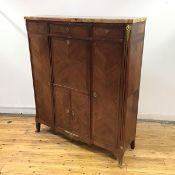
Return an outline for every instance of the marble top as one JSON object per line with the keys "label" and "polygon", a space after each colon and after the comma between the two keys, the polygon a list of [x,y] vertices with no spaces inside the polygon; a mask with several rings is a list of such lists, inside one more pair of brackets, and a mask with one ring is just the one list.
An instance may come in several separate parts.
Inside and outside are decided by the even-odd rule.
{"label": "marble top", "polygon": [[86,22],[103,23],[135,23],[147,21],[145,17],[105,17],[97,16],[99,17],[83,16],[85,17],[77,16],[25,16],[27,17],[23,17],[27,20],[36,20],[51,21],[74,22]]}

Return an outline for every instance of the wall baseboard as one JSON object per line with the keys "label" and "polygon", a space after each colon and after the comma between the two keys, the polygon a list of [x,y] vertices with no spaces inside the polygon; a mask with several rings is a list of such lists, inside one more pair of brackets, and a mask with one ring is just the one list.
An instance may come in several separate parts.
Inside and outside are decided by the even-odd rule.
{"label": "wall baseboard", "polygon": [[175,113],[174,115],[172,114],[157,114],[143,113],[139,113],[138,115],[138,119],[154,120],[156,120],[160,121],[158,120],[171,121],[175,121]]}
{"label": "wall baseboard", "polygon": [[0,107],[0,113],[4,113],[5,115],[5,113],[12,114],[33,114],[31,115],[36,114],[36,112],[35,107]]}
{"label": "wall baseboard", "polygon": [[[28,114],[35,115],[36,113],[35,107],[0,107],[0,113],[6,114],[4,113],[11,114]],[[175,121],[175,113],[174,115],[166,114],[157,114],[143,113],[139,113],[138,115],[138,119],[154,120],[158,120],[159,122],[159,120],[170,121]]]}

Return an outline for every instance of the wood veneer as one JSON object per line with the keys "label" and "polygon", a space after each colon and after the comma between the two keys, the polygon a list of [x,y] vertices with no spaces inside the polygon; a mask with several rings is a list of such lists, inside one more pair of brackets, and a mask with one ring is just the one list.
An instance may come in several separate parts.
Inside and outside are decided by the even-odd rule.
{"label": "wood veneer", "polygon": [[37,131],[40,131],[40,124],[43,123],[52,128],[55,132],[59,132],[74,139],[90,144],[96,145],[112,152],[119,161],[120,166],[122,163],[124,152],[130,144],[133,150],[135,146],[135,139],[140,80],[145,23],[145,18],[118,19],[114,20],[107,19],[103,20],[96,19],[74,18],[26,17],[26,22],[28,34],[35,96],[36,110],[36,125]]}

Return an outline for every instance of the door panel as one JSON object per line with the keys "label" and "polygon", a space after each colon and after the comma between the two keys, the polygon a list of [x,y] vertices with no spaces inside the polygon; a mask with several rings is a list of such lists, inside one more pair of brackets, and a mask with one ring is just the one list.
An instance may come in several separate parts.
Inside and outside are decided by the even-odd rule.
{"label": "door panel", "polygon": [[108,41],[96,41],[93,45],[94,54],[93,55],[93,90],[94,94],[93,103],[93,137],[95,144],[113,151],[115,145],[116,139],[115,141],[116,136],[117,126],[118,105],[119,89],[120,71],[120,67],[122,52],[122,45],[120,44]]}
{"label": "door panel", "polygon": [[84,94],[79,93],[75,92],[72,91],[71,95],[72,109],[72,132],[78,135],[82,139],[80,140],[88,141],[90,138],[90,97]]}
{"label": "door panel", "polygon": [[74,90],[77,90],[85,92],[85,91],[89,91],[89,81],[88,76],[89,72],[88,65],[89,58],[88,57],[88,46],[87,41],[60,39],[62,38],[54,38],[53,37],[52,42],[53,62],[53,67],[55,67],[54,72],[54,83],[63,86],[67,88],[70,88]]}
{"label": "door panel", "polygon": [[[54,82],[55,113],[56,121],[56,125],[64,130],[67,130],[82,138],[89,138],[89,119],[90,109],[89,105],[90,101],[88,96],[90,89],[89,81],[90,77],[89,68],[89,54],[88,47],[89,45],[87,41],[72,39],[66,39],[57,37],[53,37],[51,41],[52,51],[53,74]],[[65,112],[69,109],[69,113]]]}
{"label": "door panel", "polygon": [[52,51],[52,58],[53,68],[54,84],[61,85],[67,85],[69,81],[68,77],[69,75],[69,67],[70,65],[68,55],[68,40],[60,38],[53,37],[51,41]]}
{"label": "door panel", "polygon": [[80,40],[70,40],[70,49],[69,58],[71,62],[70,63],[71,67],[70,68],[70,85],[71,87],[80,91],[87,92],[89,92],[89,43],[88,41]]}
{"label": "door panel", "polygon": [[47,125],[51,126],[52,125],[53,126],[54,121],[52,105],[53,105],[53,101],[52,96],[51,87],[47,85],[51,82],[50,62],[49,55],[48,41],[48,37],[43,35],[29,34],[30,45],[31,55],[32,68],[34,83],[35,94],[36,110],[36,117],[44,121]]}
{"label": "door panel", "polygon": [[55,100],[54,98],[55,106],[55,125],[57,129],[57,127],[68,131],[71,131],[71,118],[70,111],[71,113],[70,104],[70,91],[66,89],[57,87],[54,87],[54,94]]}

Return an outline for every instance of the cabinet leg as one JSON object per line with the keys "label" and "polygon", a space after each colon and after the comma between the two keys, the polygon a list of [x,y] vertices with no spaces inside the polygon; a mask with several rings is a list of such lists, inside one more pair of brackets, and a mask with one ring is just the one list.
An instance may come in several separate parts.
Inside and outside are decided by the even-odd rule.
{"label": "cabinet leg", "polygon": [[123,149],[119,149],[116,153],[115,156],[118,160],[118,164],[121,169],[123,164],[123,159],[124,153]]}
{"label": "cabinet leg", "polygon": [[118,162],[119,167],[123,168],[122,167],[123,163],[123,157],[119,159]]}
{"label": "cabinet leg", "polygon": [[122,167],[123,163],[123,159],[124,153],[122,152],[120,152],[118,158],[118,163],[119,167],[123,168]]}
{"label": "cabinet leg", "polygon": [[130,144],[131,149],[134,149],[135,147],[135,140],[133,140]]}
{"label": "cabinet leg", "polygon": [[40,132],[41,123],[40,125],[40,123],[36,123],[36,132]]}

